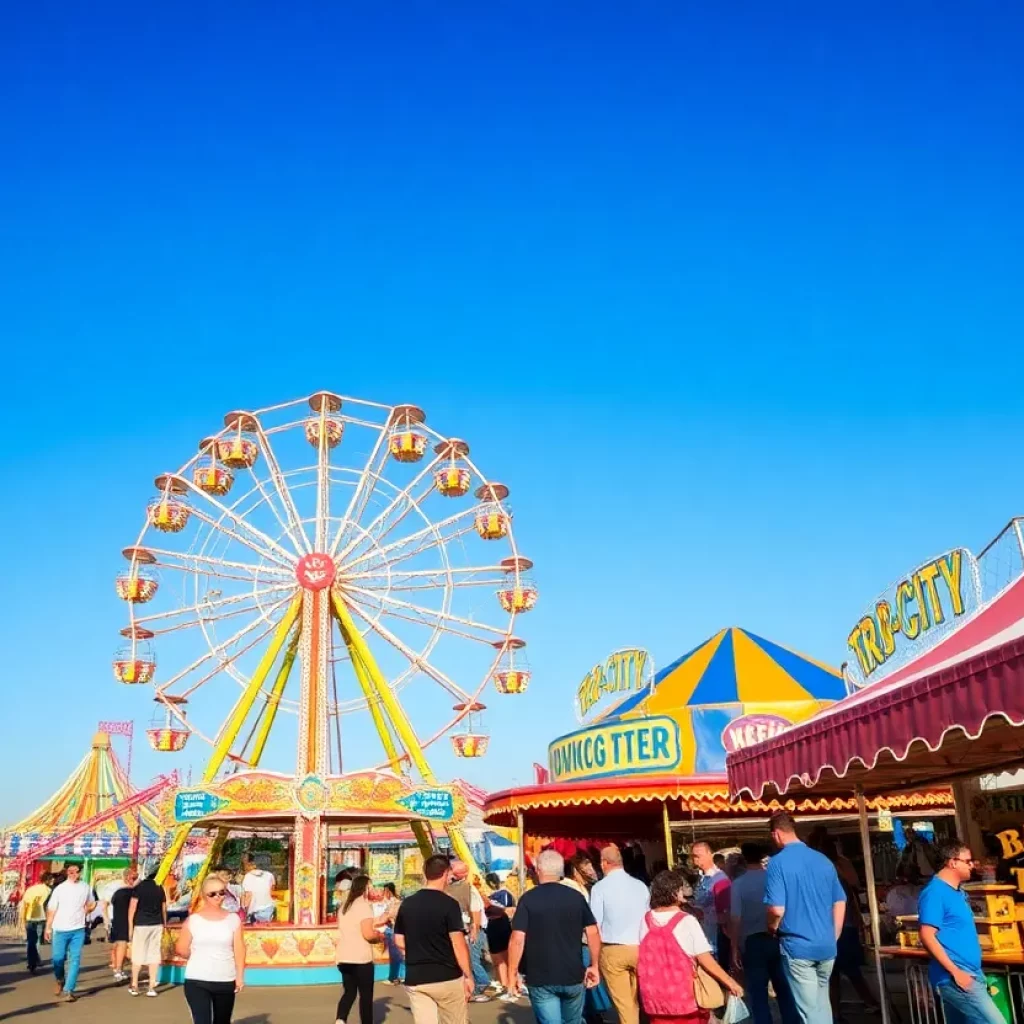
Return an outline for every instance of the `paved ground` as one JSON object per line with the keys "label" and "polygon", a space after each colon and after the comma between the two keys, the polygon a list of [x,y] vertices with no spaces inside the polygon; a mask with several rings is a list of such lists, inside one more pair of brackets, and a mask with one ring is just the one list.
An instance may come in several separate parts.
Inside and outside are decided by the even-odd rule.
{"label": "paved ground", "polygon": [[[26,1024],[175,1024],[190,1020],[180,991],[174,988],[166,988],[159,999],[130,998],[123,986],[115,986],[110,977],[106,944],[96,943],[86,948],[79,983],[79,1001],[72,1005],[58,1004],[53,997],[54,983],[52,974],[42,971],[33,977],[25,970],[22,948],[9,944],[0,945],[0,1021],[22,1021]],[[340,987],[310,986],[244,990],[236,1004],[234,1024],[331,1024]],[[470,1009],[471,1024],[533,1024],[532,1014],[526,1001],[517,1006],[502,1003],[474,1004]],[[376,992],[375,1021],[391,1024],[411,1024],[412,1019],[403,990],[378,984]],[[859,1015],[853,1001],[843,1008],[849,1024],[877,1024],[879,1018]]]}

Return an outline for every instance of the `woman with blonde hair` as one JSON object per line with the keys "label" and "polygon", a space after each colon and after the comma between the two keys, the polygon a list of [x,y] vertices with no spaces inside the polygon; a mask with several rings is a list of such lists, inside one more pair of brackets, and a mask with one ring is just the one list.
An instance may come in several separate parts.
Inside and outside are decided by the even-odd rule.
{"label": "woman with blonde hair", "polygon": [[227,893],[227,884],[217,875],[211,875],[203,881],[201,904],[183,923],[175,948],[178,958],[186,959],[184,993],[194,1024],[231,1024],[235,996],[244,986],[245,952],[243,925],[238,915],[225,910],[222,905]]}

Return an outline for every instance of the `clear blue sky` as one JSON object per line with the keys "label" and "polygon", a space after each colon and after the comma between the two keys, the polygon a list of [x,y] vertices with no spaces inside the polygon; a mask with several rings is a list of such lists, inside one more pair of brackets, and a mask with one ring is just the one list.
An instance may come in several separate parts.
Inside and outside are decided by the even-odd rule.
{"label": "clear blue sky", "polygon": [[[536,563],[542,598],[526,628],[537,681],[524,701],[503,703],[490,755],[470,778],[490,788],[528,780],[549,739],[572,726],[571,693],[586,669],[618,645],[645,645],[663,665],[720,627],[734,624],[838,663],[851,621],[892,578],[924,558],[959,543],[978,548],[1023,506],[1024,377],[1021,6],[1013,3],[179,4],[157,10],[104,3],[26,5],[7,21],[0,48],[4,158],[0,166],[0,321],[7,373],[1,410],[4,765],[0,820],[11,821],[49,794],[79,759],[99,718],[149,717],[147,697],[115,684],[108,665],[124,610],[111,592],[121,547],[135,536],[154,472],[182,462],[228,408],[256,407],[321,389],[425,406],[438,430],[464,437],[514,490],[519,542]],[[149,754],[139,760],[139,782],[168,763]]]}

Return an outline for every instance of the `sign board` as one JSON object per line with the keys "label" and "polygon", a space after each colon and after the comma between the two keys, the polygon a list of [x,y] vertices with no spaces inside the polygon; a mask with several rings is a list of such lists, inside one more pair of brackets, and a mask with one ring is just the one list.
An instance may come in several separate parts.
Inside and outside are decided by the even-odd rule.
{"label": "sign board", "polygon": [[876,681],[904,666],[936,645],[981,605],[980,573],[974,556],[964,548],[956,548],[922,565],[898,581],[880,595],[864,613],[849,633],[847,641],[850,657],[843,671],[851,688],[858,689]]}
{"label": "sign board", "polygon": [[413,792],[395,801],[414,814],[430,820],[445,821],[451,820],[454,815],[454,794],[449,790],[438,788],[424,788]]}
{"label": "sign board", "polygon": [[229,802],[211,792],[201,789],[181,789],[175,794],[174,807],[174,819],[176,823],[195,822],[214,814],[225,807]]}
{"label": "sign board", "polygon": [[675,720],[664,715],[617,722],[607,725],[594,725],[557,739],[549,745],[549,767],[552,781],[568,781],[631,774],[650,774],[670,771],[678,766],[681,755],[680,730]]}
{"label": "sign board", "polygon": [[731,753],[779,735],[791,727],[793,723],[789,719],[773,714],[752,714],[742,716],[729,723],[722,733],[722,742],[726,752]]}
{"label": "sign board", "polygon": [[609,707],[612,700],[618,701],[630,694],[652,689],[654,673],[653,661],[646,650],[635,648],[625,648],[613,652],[606,661],[594,666],[587,674],[578,686],[574,702],[578,721],[582,724],[590,723]]}

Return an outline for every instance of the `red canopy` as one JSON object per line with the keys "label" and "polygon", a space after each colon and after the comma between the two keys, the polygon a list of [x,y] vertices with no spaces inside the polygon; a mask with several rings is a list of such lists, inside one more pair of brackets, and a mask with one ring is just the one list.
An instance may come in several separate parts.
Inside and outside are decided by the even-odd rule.
{"label": "red canopy", "polygon": [[765,799],[813,788],[815,793],[849,793],[858,785],[875,793],[1004,769],[1024,762],[1024,577],[926,655],[892,676],[849,697],[777,737],[727,756],[730,794]]}

